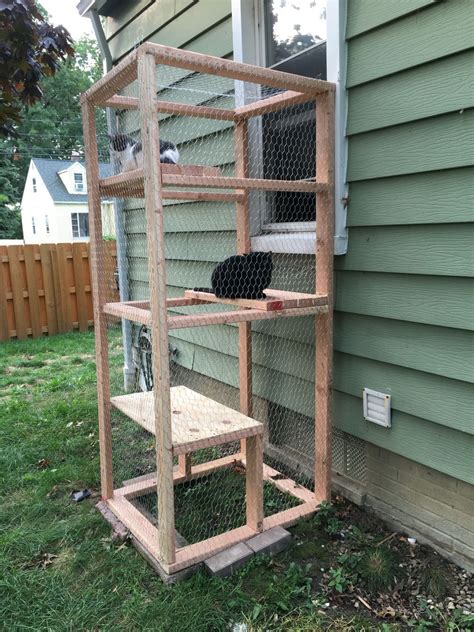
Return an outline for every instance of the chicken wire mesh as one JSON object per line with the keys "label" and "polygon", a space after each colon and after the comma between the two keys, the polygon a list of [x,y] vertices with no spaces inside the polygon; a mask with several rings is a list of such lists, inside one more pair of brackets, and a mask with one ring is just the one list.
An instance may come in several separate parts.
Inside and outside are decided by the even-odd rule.
{"label": "chicken wire mesh", "polygon": [[[110,434],[106,448],[112,488],[126,494],[151,534],[165,512],[174,511],[174,524],[182,542],[193,544],[256,521],[249,502],[262,505],[265,518],[304,503],[305,495],[291,493],[277,481],[293,478],[293,489],[314,489],[315,455],[315,315],[315,251],[317,143],[315,98],[294,94],[286,107],[274,107],[247,121],[235,119],[235,111],[267,98],[269,104],[282,93],[281,89],[157,64],[155,81],[158,110],[144,118],[135,107],[144,99],[143,75],[117,93],[121,101],[111,122],[110,135],[97,137],[99,162],[111,163],[111,173],[119,176],[100,188],[93,176],[88,184],[91,197],[114,203],[117,250],[117,268],[103,257],[101,224],[92,219],[91,234],[96,284],[116,283],[125,312],[109,308],[102,330],[110,380],[110,393],[104,383],[107,378],[99,375],[99,387],[111,399]],[[153,157],[162,163],[163,192],[147,209],[144,199],[157,193],[150,163]],[[156,496],[157,473],[167,481],[167,499]],[[234,177],[265,180],[247,192]],[[171,411],[171,435],[154,422]],[[163,452],[172,455],[174,476],[166,478]],[[251,390],[249,401],[238,392],[243,373]],[[149,123],[151,116],[159,120],[159,146],[149,147],[158,140]],[[244,310],[256,313],[246,326],[235,314]],[[150,314],[167,317],[168,333]],[[247,444],[245,467],[241,461],[241,440]],[[202,118],[185,109],[189,106],[200,106]],[[158,345],[162,358],[154,367],[153,353]],[[265,464],[263,484],[260,450],[263,444]],[[154,212],[153,204],[163,205],[163,214]],[[279,458],[287,451],[294,459]],[[177,115],[176,103],[184,108]]]}

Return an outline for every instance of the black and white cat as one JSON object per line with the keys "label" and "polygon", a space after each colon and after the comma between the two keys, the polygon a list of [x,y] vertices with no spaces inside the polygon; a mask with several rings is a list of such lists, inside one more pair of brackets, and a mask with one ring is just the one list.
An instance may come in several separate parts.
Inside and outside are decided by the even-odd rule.
{"label": "black and white cat", "polygon": [[[143,167],[143,154],[141,142],[134,139],[129,135],[121,133],[112,135],[108,135],[111,151],[114,157],[118,160],[122,172],[132,171]],[[179,159],[179,153],[175,144],[171,142],[160,139],[160,163],[177,164]]]}
{"label": "black and white cat", "polygon": [[248,254],[231,256],[218,264],[213,271],[211,278],[212,288],[194,288],[195,291],[214,293],[216,297],[232,299],[240,298],[251,299],[260,299],[265,298],[264,290],[270,286],[273,268],[272,252],[253,252]]}

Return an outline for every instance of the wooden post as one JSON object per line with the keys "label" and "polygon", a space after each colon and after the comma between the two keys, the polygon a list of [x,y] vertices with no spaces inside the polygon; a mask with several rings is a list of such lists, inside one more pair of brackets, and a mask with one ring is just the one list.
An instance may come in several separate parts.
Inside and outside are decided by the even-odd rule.
{"label": "wooden post", "polygon": [[326,313],[317,314],[315,320],[316,348],[315,375],[315,496],[317,501],[331,500],[331,472],[332,378],[333,290],[334,207],[334,92],[327,92],[316,98],[316,180],[330,185],[327,192],[316,193],[317,216],[316,221],[316,293],[328,294],[328,309]]}
{"label": "wooden post", "polygon": [[[239,378],[240,400],[240,411],[251,418],[253,413],[252,400],[252,349],[251,322],[244,322],[239,324]],[[245,191],[241,201],[236,202],[237,254],[249,253],[251,249],[248,191]],[[237,177],[248,177],[248,127],[247,120],[240,120],[235,125],[234,137],[235,149],[235,172]],[[241,442],[241,453],[245,457],[246,447],[246,442],[244,438]]]}
{"label": "wooden post", "polygon": [[105,280],[102,270],[104,251],[102,235],[101,202],[99,190],[99,169],[94,106],[83,98],[82,108],[87,182],[89,183],[88,190],[89,221],[90,229],[90,262],[93,299],[94,325],[96,344],[96,359],[98,402],[99,436],[102,498],[108,499],[113,497],[112,447],[109,366],[106,316],[102,309],[105,302],[106,293]]}
{"label": "wooden post", "polygon": [[247,526],[256,531],[262,531],[263,525],[263,435],[259,434],[246,438],[246,508]]}
{"label": "wooden post", "polygon": [[157,486],[158,502],[158,535],[159,555],[165,566],[175,562],[176,544],[174,518],[174,493],[171,414],[166,295],[164,224],[161,190],[162,190],[159,143],[159,126],[156,111],[156,68],[154,56],[143,52],[138,59],[139,106],[144,162],[144,184],[147,227],[148,262],[150,297],[153,375],[154,381],[154,410],[156,434]]}

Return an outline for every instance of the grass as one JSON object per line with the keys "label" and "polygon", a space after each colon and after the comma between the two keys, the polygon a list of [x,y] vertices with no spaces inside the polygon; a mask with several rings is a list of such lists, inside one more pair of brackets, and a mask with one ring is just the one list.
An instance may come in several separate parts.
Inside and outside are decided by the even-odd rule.
{"label": "grass", "polygon": [[[293,549],[272,561],[256,557],[238,574],[226,581],[216,580],[200,574],[174,587],[165,587],[130,545],[111,542],[109,527],[95,508],[99,479],[96,392],[92,334],[75,334],[0,344],[0,628],[6,630],[115,630],[148,630],[186,632],[207,632],[244,629],[250,632],[279,630],[320,631],[399,630],[398,625],[379,622],[343,608],[326,608],[328,597],[320,592],[318,580],[321,565],[329,564],[330,532],[341,528],[336,518],[328,512],[319,519],[302,523],[294,530],[297,541]],[[93,490],[93,497],[79,504],[73,504],[69,498],[70,491],[85,487]],[[120,346],[114,345],[112,362],[120,366]],[[266,494],[267,506],[282,500]],[[242,485],[242,477],[233,478],[238,487]]]}

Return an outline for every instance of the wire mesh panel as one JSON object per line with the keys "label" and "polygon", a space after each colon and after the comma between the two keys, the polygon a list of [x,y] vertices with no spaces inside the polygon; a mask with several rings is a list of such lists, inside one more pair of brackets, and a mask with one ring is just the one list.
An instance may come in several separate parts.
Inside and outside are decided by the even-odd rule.
{"label": "wire mesh panel", "polygon": [[[329,84],[153,45],[143,45],[91,90],[83,101],[87,152],[96,329],[103,496],[146,548],[170,570],[176,570],[268,527],[289,523],[311,512],[328,494],[330,458],[329,394],[331,321],[332,194],[330,129],[332,117]],[[106,266],[99,209],[104,200],[114,200],[117,247],[117,270]],[[107,105],[115,107],[109,136],[97,137],[93,123],[95,112]],[[120,302],[108,302],[103,287],[113,279],[119,286]],[[110,177],[99,177],[98,160],[111,163]],[[290,449],[294,459],[281,459],[278,455]],[[316,231],[318,236],[318,265],[315,269]]]}

